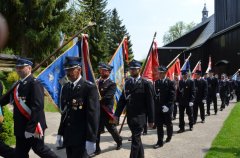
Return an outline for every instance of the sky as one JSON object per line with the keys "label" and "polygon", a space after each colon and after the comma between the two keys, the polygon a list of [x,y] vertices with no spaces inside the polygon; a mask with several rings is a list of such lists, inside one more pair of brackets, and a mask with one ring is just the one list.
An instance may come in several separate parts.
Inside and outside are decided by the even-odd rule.
{"label": "sky", "polygon": [[169,29],[169,27],[173,25],[177,22],[182,21],[186,23],[190,23],[193,22],[197,24],[201,22],[202,16],[202,12],[205,2],[206,4],[209,17],[214,13],[214,0],[108,0],[107,9],[111,9],[116,8],[122,22],[126,27],[130,35],[130,39],[133,45],[132,48],[134,53],[135,59],[140,60],[145,59],[147,55],[153,38],[154,32],[157,32],[156,40],[159,47],[163,46],[162,40],[164,35]]}

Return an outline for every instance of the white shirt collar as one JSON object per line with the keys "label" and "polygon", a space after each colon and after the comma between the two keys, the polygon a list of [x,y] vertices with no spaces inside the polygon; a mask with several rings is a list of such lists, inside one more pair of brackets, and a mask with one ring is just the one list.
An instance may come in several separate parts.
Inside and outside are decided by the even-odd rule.
{"label": "white shirt collar", "polygon": [[134,80],[135,79],[136,83],[140,78],[140,74],[137,78],[135,78],[132,77],[133,82]]}
{"label": "white shirt collar", "polygon": [[75,87],[82,77],[81,74],[78,79],[73,82],[70,82],[72,84],[73,83],[74,84],[74,88]]}

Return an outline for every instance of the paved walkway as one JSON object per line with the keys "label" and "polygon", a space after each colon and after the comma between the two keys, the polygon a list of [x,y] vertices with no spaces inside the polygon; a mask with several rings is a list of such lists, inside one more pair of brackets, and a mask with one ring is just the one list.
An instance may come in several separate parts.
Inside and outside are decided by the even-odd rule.
{"label": "paved walkway", "polygon": [[[166,144],[161,148],[157,149],[153,149],[152,146],[156,143],[157,139],[156,130],[149,130],[147,135],[142,137],[142,141],[144,145],[145,153],[145,158],[203,158],[205,154],[211,146],[211,143],[221,128],[225,119],[226,119],[229,114],[234,106],[235,101],[223,110],[225,111],[219,111],[217,115],[206,116],[206,123],[203,124],[199,122],[195,125],[193,131],[189,131],[187,126],[186,128],[186,132],[179,134],[175,133],[178,129],[178,119],[173,121],[174,127],[174,135],[171,142]],[[126,123],[121,134],[123,137],[123,149],[116,151],[115,149],[116,145],[111,137],[108,132],[102,134],[101,141],[101,145],[102,153],[94,157],[99,158],[125,158],[129,157],[131,143],[126,139],[131,135]],[[65,150],[56,151],[55,148],[56,133],[59,125],[60,114],[56,113],[46,113],[48,128],[46,131],[46,136],[45,140],[46,144],[56,152],[58,156],[62,158],[66,158]],[[32,151],[29,158],[38,158]],[[185,119],[186,123],[188,123],[187,117]],[[212,108],[211,112],[214,113]],[[197,119],[200,121],[200,118]]]}

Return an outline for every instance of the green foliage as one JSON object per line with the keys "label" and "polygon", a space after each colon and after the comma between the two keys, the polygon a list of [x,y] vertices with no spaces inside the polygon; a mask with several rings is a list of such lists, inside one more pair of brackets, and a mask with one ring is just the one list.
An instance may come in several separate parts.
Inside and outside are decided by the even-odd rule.
{"label": "green foliage", "polygon": [[44,99],[44,111],[47,112],[59,112],[58,107],[55,107],[57,106],[53,104],[53,103],[48,96],[45,96]]}
{"label": "green foliage", "polygon": [[2,71],[0,71],[0,80],[3,80],[6,76],[6,74]]}
{"label": "green foliage", "polygon": [[[122,40],[124,36],[127,36],[128,41],[129,53],[129,61],[131,61],[134,57],[131,47],[132,47],[132,43],[131,42],[129,33],[128,33],[126,28],[125,25],[122,24],[122,20],[120,20],[120,18],[116,9],[114,8],[111,12],[111,13],[108,19],[108,27],[107,36],[109,44],[109,53],[112,55],[114,54],[119,45],[119,44]],[[111,59],[111,56],[109,60]]]}
{"label": "green foliage", "polygon": [[17,52],[16,53],[13,49],[6,47],[8,48],[6,48],[0,51],[2,52],[0,53],[12,55],[16,54],[20,54]]}
{"label": "green foliage", "polygon": [[191,24],[186,24],[182,21],[177,22],[175,25],[174,25],[169,28],[169,31],[164,34],[163,38],[163,42],[165,45],[175,40],[183,35],[187,32],[191,30],[195,25],[195,23],[193,22],[189,23]]}
{"label": "green foliage", "polygon": [[12,84],[18,80],[19,80],[19,76],[18,75],[15,71],[13,72],[8,73],[7,80],[8,83],[11,84]]}
{"label": "green foliage", "polygon": [[1,128],[0,135],[0,140],[1,140],[6,143],[6,144],[11,145],[15,144],[15,140],[14,131],[13,127],[14,127],[13,119],[13,115],[7,107],[4,107],[3,110],[4,116],[4,120],[2,125],[1,124],[0,126],[2,126]]}
{"label": "green foliage", "polygon": [[223,126],[221,130],[218,134],[213,142],[211,147],[207,154],[206,154],[205,158],[239,158],[240,156],[240,130],[239,126],[240,118],[240,103],[237,103],[226,120],[225,121]]}
{"label": "green foliage", "polygon": [[13,1],[0,0],[0,12],[4,15],[8,22],[9,26],[10,34],[9,40],[7,46],[15,51],[19,52],[19,55],[33,58],[37,61],[39,61],[55,49],[58,45],[60,38],[59,34],[61,30],[63,24],[66,20],[67,15],[67,11],[65,10],[68,0],[57,0],[45,1],[47,0],[21,1],[17,0]]}

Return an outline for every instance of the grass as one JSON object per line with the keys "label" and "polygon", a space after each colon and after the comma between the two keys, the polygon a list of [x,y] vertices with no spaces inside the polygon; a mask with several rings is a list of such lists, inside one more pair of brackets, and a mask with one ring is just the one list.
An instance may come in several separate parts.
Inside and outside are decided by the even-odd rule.
{"label": "grass", "polygon": [[48,96],[43,97],[45,98],[44,109],[45,112],[59,112],[58,107],[57,109],[56,104],[55,106],[49,97],[48,99]]}
{"label": "grass", "polygon": [[237,103],[235,107],[232,110],[230,114],[227,119],[227,121],[226,119],[222,128],[218,134],[213,142],[211,147],[207,154],[206,154],[205,158],[240,158],[240,103]]}

